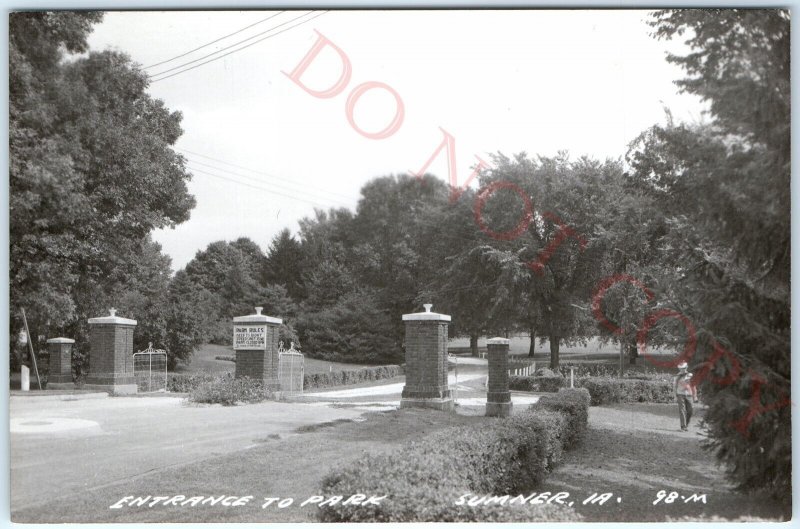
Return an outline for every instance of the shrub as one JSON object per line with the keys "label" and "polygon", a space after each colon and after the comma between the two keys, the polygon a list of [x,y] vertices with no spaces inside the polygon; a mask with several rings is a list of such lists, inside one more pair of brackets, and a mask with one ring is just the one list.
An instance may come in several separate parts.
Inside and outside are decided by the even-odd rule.
{"label": "shrub", "polygon": [[568,422],[564,446],[568,449],[574,447],[583,440],[588,426],[588,409],[591,399],[589,391],[585,388],[575,389],[569,389],[561,388],[556,395],[542,396],[531,408],[535,410],[541,409],[563,413],[567,418]]}
{"label": "shrub", "polygon": [[606,404],[623,402],[630,403],[636,402],[667,403],[674,401],[674,395],[671,381],[626,379],[599,377],[587,377],[578,380],[575,384],[588,390],[591,396],[591,404],[594,406]]}
{"label": "shrub", "polygon": [[534,383],[534,377],[510,376],[509,379],[509,389],[516,391],[529,391],[527,392],[537,391],[537,387]]}
{"label": "shrub", "polygon": [[233,362],[237,361],[235,356],[225,355],[216,355],[218,356],[214,356],[215,360],[219,360]]}
{"label": "shrub", "polygon": [[549,376],[539,376],[527,377],[511,376],[509,379],[509,389],[519,391],[556,392],[561,388],[565,387],[566,381],[563,377],[557,376],[553,377]]}
{"label": "shrub", "polygon": [[167,383],[167,392],[187,393],[197,388],[202,385],[210,383],[216,379],[215,375],[208,373],[194,373],[190,374],[180,373],[169,373]]}
{"label": "shrub", "polygon": [[272,394],[261,381],[247,378],[249,377],[235,378],[228,373],[220,377],[216,377],[211,381],[200,385],[190,391],[189,400],[198,403],[220,404],[228,406],[233,406],[240,402],[254,403],[263,401],[272,398]]}
{"label": "shrub", "polygon": [[[488,429],[485,424],[462,426],[441,431],[421,441],[408,444],[392,454],[370,455],[359,459],[357,463],[332,472],[322,481],[322,495],[346,496],[371,491],[389,496],[379,504],[366,506],[327,505],[319,510],[318,517],[323,522],[417,522],[481,521],[488,522],[577,521],[581,518],[570,508],[560,505],[536,505],[522,504],[471,507],[454,503],[464,493],[510,495],[526,491],[540,483],[551,469],[560,462],[565,445],[582,437],[571,432],[573,428],[585,430],[588,404],[588,396],[585,391],[563,390],[542,404],[538,403],[520,415],[495,421]],[[382,490],[375,491],[376,484],[381,484]]]}
{"label": "shrub", "polygon": [[327,373],[317,373],[304,376],[304,389],[314,389],[332,387],[344,385],[355,384],[365,381],[371,381],[392,378],[400,375],[404,372],[401,367],[396,365],[389,365],[356,370],[338,371]]}
{"label": "shrub", "polygon": [[[570,375],[570,369],[574,369],[574,376],[577,378],[592,377],[602,377],[619,378],[619,366],[615,363],[580,363],[568,362],[560,365],[557,371],[563,376],[568,378]],[[646,365],[634,368],[631,366],[625,366],[624,378],[648,380],[670,380],[672,375],[652,366]]]}

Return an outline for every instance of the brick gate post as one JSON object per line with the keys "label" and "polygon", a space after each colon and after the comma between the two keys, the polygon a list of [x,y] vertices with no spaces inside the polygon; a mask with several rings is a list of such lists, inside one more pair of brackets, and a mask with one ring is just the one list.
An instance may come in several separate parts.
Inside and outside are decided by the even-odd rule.
{"label": "brick gate post", "polygon": [[509,339],[496,337],[487,340],[488,372],[488,385],[486,409],[486,416],[508,417],[511,413],[512,405],[509,387],[508,356],[509,352]]}
{"label": "brick gate post", "polygon": [[116,316],[116,310],[111,308],[109,316],[88,319],[89,327],[90,352],[89,369],[84,388],[104,391],[114,394],[134,394],[138,392],[133,370],[133,337],[134,329],[137,324],[136,320],[129,319]]}
{"label": "brick gate post", "polygon": [[406,383],[401,395],[401,408],[412,407],[432,408],[442,410],[453,410],[455,405],[448,386],[447,356],[448,328],[451,317],[448,315],[431,312],[432,304],[425,304],[425,312],[406,314],[402,316],[405,326],[405,351],[406,365],[405,369]]}
{"label": "brick gate post", "polygon": [[72,360],[71,356],[74,340],[67,338],[60,337],[47,340],[49,355],[49,366],[48,389],[74,389],[74,385],[72,375]]}
{"label": "brick gate post", "polygon": [[282,319],[261,314],[263,307],[255,307],[256,313],[252,315],[233,317],[233,346],[236,355],[235,368],[235,378],[247,377],[261,381],[267,386],[277,390],[278,385],[279,337],[279,327],[282,323]]}

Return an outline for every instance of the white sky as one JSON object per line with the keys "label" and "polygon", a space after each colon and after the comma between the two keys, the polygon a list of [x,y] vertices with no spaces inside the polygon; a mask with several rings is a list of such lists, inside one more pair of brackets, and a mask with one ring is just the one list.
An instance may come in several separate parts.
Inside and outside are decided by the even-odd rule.
{"label": "white sky", "polygon": [[[174,229],[154,233],[177,270],[212,241],[249,236],[266,250],[272,236],[285,226],[296,232],[298,219],[313,214],[314,205],[355,207],[360,187],[372,177],[420,169],[442,140],[440,126],[455,136],[459,183],[469,175],[477,154],[485,159],[490,152],[550,154],[567,149],[573,156],[620,157],[633,137],[652,124],[664,121],[664,104],[680,119],[699,120],[703,106],[692,96],[678,95],[673,82],[684,73],[664,60],[666,50],[681,50],[680,43],[662,43],[650,37],[644,11],[334,11],[227,57],[151,85],[150,93],[184,115],[184,132],[176,147],[266,173],[261,175],[189,154],[195,176],[188,188],[198,201],[189,221]],[[125,52],[144,66],[174,57],[270,16],[268,11],[218,12],[110,12],[89,38],[92,49],[114,48]],[[404,101],[405,120],[396,134],[383,140],[365,139],[350,126],[344,108],[352,88],[366,81],[380,81],[393,87]],[[352,79],[342,93],[330,99],[318,99],[305,92],[281,72],[291,72],[316,42],[315,28],[343,50],[352,64]],[[375,90],[363,95],[355,109],[355,120],[364,130],[379,131],[393,118],[395,102],[387,93]],[[302,15],[306,11],[288,12],[178,60],[147,70],[151,74],[191,61]],[[340,74],[341,62],[329,49],[319,55],[302,79],[316,90],[330,86]],[[442,179],[449,175],[444,153],[428,169]],[[276,28],[278,32],[304,19]]]}

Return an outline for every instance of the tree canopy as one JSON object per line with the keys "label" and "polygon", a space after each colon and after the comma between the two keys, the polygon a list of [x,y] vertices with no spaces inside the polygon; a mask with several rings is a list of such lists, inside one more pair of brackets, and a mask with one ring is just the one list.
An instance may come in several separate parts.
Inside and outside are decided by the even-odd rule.
{"label": "tree canopy", "polygon": [[[149,239],[151,230],[184,222],[195,203],[187,189],[189,177],[182,158],[170,148],[181,134],[180,116],[146,93],[148,79],[122,52],[90,52],[85,41],[92,24],[103,18],[96,12],[28,12],[11,14],[9,42],[10,92],[9,140],[10,154],[10,273],[12,314],[16,315],[20,307],[26,307],[34,336],[68,329],[75,335],[85,334],[86,318],[106,313],[111,294],[125,291],[126,300],[149,296],[152,284],[166,289],[170,262]],[[129,316],[143,318],[153,303],[130,303],[138,310]],[[22,322],[12,317],[12,337]]]}

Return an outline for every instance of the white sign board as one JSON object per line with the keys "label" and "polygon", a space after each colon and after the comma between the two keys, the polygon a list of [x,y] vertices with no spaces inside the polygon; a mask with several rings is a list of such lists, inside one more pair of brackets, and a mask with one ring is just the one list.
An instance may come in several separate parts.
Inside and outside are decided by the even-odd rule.
{"label": "white sign board", "polygon": [[266,325],[261,324],[255,325],[248,325],[234,324],[234,331],[233,346],[234,350],[266,350],[266,339],[267,341]]}

